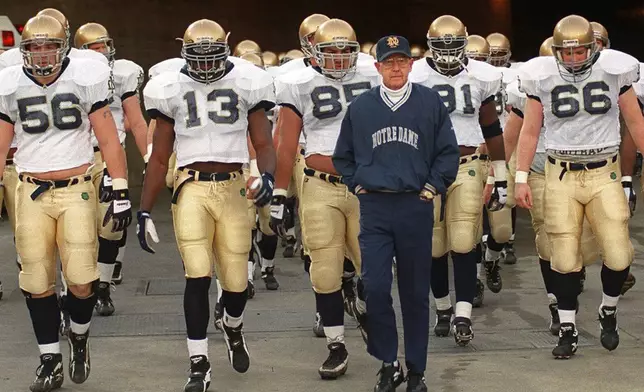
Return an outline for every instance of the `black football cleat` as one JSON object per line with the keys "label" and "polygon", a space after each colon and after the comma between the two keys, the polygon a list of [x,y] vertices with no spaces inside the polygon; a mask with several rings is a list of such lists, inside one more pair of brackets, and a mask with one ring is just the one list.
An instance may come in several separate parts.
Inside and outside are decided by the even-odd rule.
{"label": "black football cleat", "polygon": [[604,306],[599,309],[600,333],[600,340],[603,347],[608,350],[611,351],[615,350],[619,344],[619,338],[618,325],[616,316],[617,312],[617,307],[612,307]]}
{"label": "black football cleat", "polygon": [[223,316],[223,306],[221,298],[220,299],[217,303],[216,303],[214,311],[214,325],[217,330],[223,332],[223,326],[222,322]]}
{"label": "black football cleat", "polygon": [[453,321],[453,333],[455,341],[458,346],[463,347],[467,346],[473,338],[474,334],[472,328],[472,323],[470,319],[465,317],[455,317]]}
{"label": "black football cleat", "polygon": [[313,328],[314,335],[317,337],[325,337],[325,334],[323,325],[321,317],[318,311],[315,315],[315,320]]}
{"label": "black football cleat", "polygon": [[423,374],[413,373],[408,373],[406,392],[426,392],[428,391],[427,387],[425,383],[425,378]]}
{"label": "black football cleat", "polygon": [[437,337],[444,337],[448,336],[450,331],[452,318],[454,313],[453,310],[453,306],[448,309],[444,310],[436,310],[436,322],[434,328],[434,332]]}
{"label": "black football cleat", "polygon": [[223,327],[226,345],[227,347],[229,360],[234,370],[240,373],[244,373],[249,369],[250,363],[250,357],[249,353],[242,330],[243,324],[235,328],[229,327],[224,323]]}
{"label": "black football cleat", "polygon": [[35,392],[49,392],[53,390],[61,388],[64,380],[64,371],[62,361],[62,354],[42,354],[40,358],[41,363],[37,370],[37,377],[30,386],[30,391]]}
{"label": "black football cleat", "polygon": [[112,279],[112,283],[116,285],[120,285],[121,284],[123,280],[122,271],[122,262],[118,261],[116,261],[113,273]]}
{"label": "black football cleat", "polygon": [[326,360],[318,370],[319,374],[322,379],[335,379],[345,374],[348,366],[348,353],[344,343],[335,342],[328,344],[329,354]]}
{"label": "black football cleat", "polygon": [[104,317],[110,316],[114,313],[115,309],[113,302],[111,298],[111,284],[106,282],[100,282],[98,286],[97,295],[97,301],[95,307],[97,314]]}
{"label": "black football cleat", "polygon": [[374,392],[395,392],[396,388],[401,385],[404,380],[404,374],[403,370],[398,361],[395,361],[392,365],[387,365],[383,364],[381,368],[378,373],[378,380],[374,388]]}
{"label": "black football cleat", "polygon": [[552,353],[555,359],[568,359],[572,357],[577,351],[578,339],[578,331],[573,323],[561,323],[559,333],[559,338],[557,346],[553,349]]}
{"label": "black football cleat", "polygon": [[514,247],[512,242],[510,242],[506,244],[504,248],[501,252],[501,257],[503,261],[504,264],[511,265],[516,264],[517,260]]}
{"label": "black football cleat", "polygon": [[499,263],[500,259],[492,261],[485,261],[484,264],[486,271],[486,283],[491,292],[495,293],[499,293],[502,288],[502,279],[500,273],[500,267]]}
{"label": "black football cleat", "polygon": [[560,319],[558,313],[558,304],[556,303],[551,303],[550,305],[549,303],[550,317],[549,330],[554,336],[558,336],[559,335],[560,323]]}
{"label": "black football cleat", "polygon": [[262,278],[264,281],[267,290],[276,290],[279,288],[279,284],[274,275],[274,267],[266,267],[264,271],[262,273]]}
{"label": "black football cleat", "polygon": [[82,384],[87,380],[90,374],[91,366],[90,360],[89,331],[84,334],[75,334],[71,329],[68,336],[68,340],[70,348],[69,371],[71,379],[75,384]]}
{"label": "black football cleat", "polygon": [[205,355],[198,355],[190,357],[191,366],[190,364],[190,373],[189,378],[184,387],[184,392],[204,392],[209,388],[211,380],[211,366]]}

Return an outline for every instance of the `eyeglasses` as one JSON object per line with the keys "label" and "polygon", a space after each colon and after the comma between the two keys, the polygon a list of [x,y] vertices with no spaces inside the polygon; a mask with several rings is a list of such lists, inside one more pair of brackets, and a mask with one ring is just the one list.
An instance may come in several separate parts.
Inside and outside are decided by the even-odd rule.
{"label": "eyeglasses", "polygon": [[403,67],[409,64],[410,59],[405,57],[398,57],[396,58],[388,59],[382,62],[381,63],[383,68],[388,69],[393,68],[395,64],[399,67]]}

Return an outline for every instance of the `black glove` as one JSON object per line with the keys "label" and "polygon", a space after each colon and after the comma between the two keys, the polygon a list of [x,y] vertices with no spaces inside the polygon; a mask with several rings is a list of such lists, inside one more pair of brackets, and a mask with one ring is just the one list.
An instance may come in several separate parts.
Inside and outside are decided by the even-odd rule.
{"label": "black glove", "polygon": [[107,168],[103,169],[101,184],[99,186],[99,202],[106,203],[112,201],[113,193],[112,179],[109,174]]}
{"label": "black glove", "polygon": [[633,216],[636,206],[636,194],[633,189],[632,178],[631,176],[623,176],[621,181],[631,214]]}
{"label": "black glove", "polygon": [[489,201],[487,205],[488,210],[492,212],[499,211],[504,207],[507,201],[507,181],[495,181],[493,190]]}
{"label": "black glove", "polygon": [[151,217],[150,213],[146,211],[137,211],[137,235],[141,248],[147,252],[154,254],[155,253],[154,249],[149,246],[148,241],[147,235],[149,234],[151,238],[155,243],[159,243],[159,238],[154,224]]}
{"label": "black glove", "polygon": [[285,210],[286,196],[282,195],[278,195],[272,197],[270,208],[270,220],[269,225],[271,229],[276,234],[282,238],[285,238],[287,231],[285,219]]}
{"label": "black glove", "polygon": [[107,211],[103,221],[103,226],[106,227],[110,220],[113,220],[112,232],[119,232],[124,230],[128,226],[129,226],[132,220],[132,216],[131,203],[129,199],[129,191],[126,189],[113,190],[112,201]]}
{"label": "black glove", "polygon": [[274,178],[272,174],[268,173],[263,173],[261,177],[254,181],[252,185],[251,184],[251,189],[254,193],[253,201],[257,207],[261,207],[265,206],[270,203],[273,195],[274,185]]}

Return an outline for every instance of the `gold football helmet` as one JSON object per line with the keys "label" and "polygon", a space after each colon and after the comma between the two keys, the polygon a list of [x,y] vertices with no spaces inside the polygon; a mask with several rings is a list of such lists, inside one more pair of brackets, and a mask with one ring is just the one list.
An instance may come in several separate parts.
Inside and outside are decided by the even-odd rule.
{"label": "gold football helmet", "polygon": [[236,45],[233,52],[233,56],[238,57],[246,53],[254,53],[261,54],[262,52],[260,47],[255,41],[249,40],[243,40]]}
{"label": "gold football helmet", "polygon": [[319,26],[313,38],[313,56],[319,66],[321,71],[326,76],[338,80],[343,80],[355,71],[360,46],[357,40],[355,32],[351,25],[344,21],[339,19],[332,19]]}
{"label": "gold football helmet", "polygon": [[594,33],[590,22],[578,15],[570,15],[560,20],[555,27],[553,34],[553,43],[552,47],[562,78],[567,81],[576,82],[584,80],[590,76],[591,68],[597,50]]}
{"label": "gold football helmet", "polygon": [[57,74],[61,70],[63,62],[66,58],[68,49],[67,40],[65,29],[57,19],[47,15],[42,15],[31,18],[25,25],[21,37],[20,50],[23,58],[25,70],[34,75],[34,76],[45,77]]}
{"label": "gold football helmet", "polygon": [[608,33],[606,28],[601,24],[597,22],[591,22],[591,24],[594,34],[596,41],[600,41],[602,46],[599,50],[606,48],[610,48],[610,41]]}
{"label": "gold football helmet", "polygon": [[361,45],[361,52],[367,54],[369,54],[372,48],[375,44],[374,43],[369,41],[370,42],[366,42]]}
{"label": "gold football helmet", "polygon": [[[115,49],[113,41],[105,27],[97,23],[87,23],[79,28],[75,33],[74,42],[74,46],[78,49],[91,49],[96,50],[105,55],[110,63],[114,62]],[[102,44],[97,49],[90,47],[96,44]]]}
{"label": "gold football helmet", "polygon": [[501,67],[507,65],[511,56],[511,47],[509,39],[504,35],[500,33],[492,33],[487,36],[486,39],[488,41],[490,48],[490,64]]}
{"label": "gold football helmet", "polygon": [[489,62],[490,56],[490,45],[486,39],[479,35],[469,35],[467,38],[467,44],[465,48],[465,55],[469,58],[485,62]]}
{"label": "gold football helmet", "polygon": [[321,14],[312,14],[303,20],[299,28],[299,38],[302,52],[308,57],[312,57],[312,44],[311,42],[314,35],[319,26],[330,19],[330,18],[325,15]]}
{"label": "gold football helmet", "polygon": [[414,59],[418,59],[423,56],[424,50],[420,45],[414,44],[410,46],[410,49],[412,58]]}
{"label": "gold football helmet", "polygon": [[544,40],[540,47],[539,52],[539,56],[553,56],[552,45],[553,41],[553,37],[549,37],[545,40]]}
{"label": "gold football helmet", "polygon": [[376,51],[377,47],[378,46],[374,44],[370,49],[369,54],[375,59],[377,54]]}
{"label": "gold football helmet", "polygon": [[228,44],[228,35],[218,23],[207,19],[202,19],[191,24],[186,30],[184,34],[181,55],[186,60],[187,66],[187,71],[190,77],[198,81],[208,83],[214,82],[224,76],[226,69],[226,61],[230,53],[230,48]]}
{"label": "gold football helmet", "polygon": [[277,66],[279,65],[279,61],[278,56],[274,52],[268,51],[264,51],[262,54],[262,58],[263,62],[266,67]]}
{"label": "gold football helmet", "polygon": [[465,49],[467,42],[467,30],[464,24],[456,17],[449,15],[443,15],[434,20],[431,24],[427,34],[428,46],[431,52],[431,57],[437,70],[442,73],[447,73],[463,68],[463,61],[465,57]]}
{"label": "gold football helmet", "polygon": [[57,20],[63,26],[66,36],[66,42],[68,46],[70,43],[71,34],[69,22],[65,15],[57,9],[51,8],[47,8],[38,12],[37,16],[45,15],[50,16]]}
{"label": "gold football helmet", "polygon": [[250,52],[244,54],[240,56],[240,58],[250,62],[259,67],[263,69],[264,69],[264,63],[262,57],[256,53],[250,53]]}
{"label": "gold football helmet", "polygon": [[281,65],[295,59],[305,58],[306,57],[304,53],[301,50],[297,49],[292,49],[285,53],[281,60],[280,61],[280,65]]}

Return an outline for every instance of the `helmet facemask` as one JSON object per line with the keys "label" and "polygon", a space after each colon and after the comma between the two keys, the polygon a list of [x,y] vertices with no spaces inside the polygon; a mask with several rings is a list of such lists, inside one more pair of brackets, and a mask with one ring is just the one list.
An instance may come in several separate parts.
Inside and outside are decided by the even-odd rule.
{"label": "helmet facemask", "polygon": [[[576,40],[563,41],[562,45],[553,45],[552,47],[560,74],[563,79],[569,82],[579,82],[587,79],[590,75],[597,48],[594,41],[587,44],[581,44]],[[583,60],[577,60],[575,59],[581,52],[580,48],[583,48],[586,55]],[[564,60],[564,56],[570,57],[568,60]]]}
{"label": "helmet facemask", "polygon": [[[355,73],[358,56],[360,49],[358,42],[352,41],[335,41],[319,43],[313,46],[313,56],[322,72],[327,77],[340,81],[348,79]],[[341,53],[324,51],[329,48],[341,51]]]}
{"label": "helmet facemask", "polygon": [[431,54],[432,59],[437,70],[442,73],[448,73],[460,69],[464,66],[465,54],[465,48],[467,44],[467,38],[463,37],[456,37],[449,35],[438,37],[429,37],[428,44]]}
{"label": "helmet facemask", "polygon": [[[66,40],[57,38],[38,38],[23,40],[20,45],[20,49],[23,59],[25,69],[34,76],[42,77],[46,77],[58,74],[62,68],[63,62],[67,56],[68,48]],[[44,47],[52,45],[57,47],[49,49],[45,49],[34,51],[34,47]]]}
{"label": "helmet facemask", "polygon": [[95,50],[96,51],[101,54],[105,55],[111,67],[115,60],[115,51],[116,53],[115,47],[113,43],[113,39],[109,38],[110,37],[106,37],[97,40],[93,42],[84,44],[80,47],[84,50],[90,49],[88,50],[93,50],[95,49],[89,47],[95,45],[100,44],[104,45],[103,50]]}
{"label": "helmet facemask", "polygon": [[313,57],[313,47],[311,41],[315,33],[314,32],[310,34],[302,37],[301,36],[300,41],[301,49],[307,58],[309,58]]}
{"label": "helmet facemask", "polygon": [[214,41],[202,40],[197,43],[183,44],[181,56],[186,60],[188,73],[190,77],[200,82],[210,83],[218,80],[222,78],[226,71],[226,61],[230,53],[230,49],[226,41]]}
{"label": "helmet facemask", "polygon": [[490,58],[489,63],[494,66],[498,67],[502,67],[507,65],[511,56],[510,50],[503,48],[498,48],[490,47]]}

